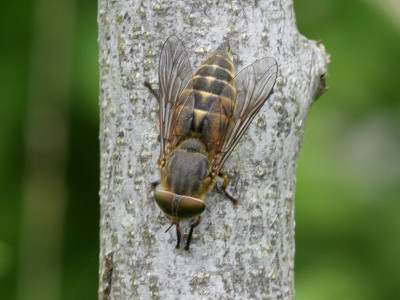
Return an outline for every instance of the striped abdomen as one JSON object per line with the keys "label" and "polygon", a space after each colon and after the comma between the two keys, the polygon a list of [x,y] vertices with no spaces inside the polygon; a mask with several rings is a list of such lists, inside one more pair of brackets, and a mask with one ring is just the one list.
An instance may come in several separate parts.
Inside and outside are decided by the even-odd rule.
{"label": "striped abdomen", "polygon": [[231,116],[233,108],[236,91],[234,81],[232,80],[234,76],[234,65],[228,52],[214,51],[205,58],[192,78],[192,86],[194,98],[194,118],[192,126],[192,130],[196,132],[202,132],[205,118],[209,114],[216,114],[221,115],[222,121]]}
{"label": "striped abdomen", "polygon": [[205,58],[196,72],[189,82],[187,87],[180,95],[182,102],[174,111],[174,119],[176,124],[170,134],[174,136],[179,136],[192,135],[196,136],[200,135],[203,141],[206,142],[208,150],[217,151],[218,147],[222,145],[229,122],[230,122],[235,103],[236,93],[235,82],[233,78],[234,74],[234,65],[228,52],[214,51]]}

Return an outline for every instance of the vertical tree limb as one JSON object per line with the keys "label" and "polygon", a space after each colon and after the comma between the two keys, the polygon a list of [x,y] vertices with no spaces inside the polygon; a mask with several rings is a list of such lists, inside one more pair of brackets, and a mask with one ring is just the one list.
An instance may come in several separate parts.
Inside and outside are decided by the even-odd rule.
{"label": "vertical tree limb", "polygon": [[[297,159],[302,143],[304,127],[310,105],[325,88],[321,80],[327,72],[328,57],[321,44],[308,40],[299,34],[296,26],[292,0],[245,2],[234,1],[113,1],[99,0],[100,91],[101,123],[100,131],[101,151],[101,238],[99,299],[293,299],[294,292],[294,194]],[[158,149],[157,133],[158,105],[153,97],[142,85],[144,78],[157,83],[158,58],[162,44],[169,35],[178,35],[185,43],[195,68],[207,52],[219,47],[230,47],[238,71],[258,59],[270,55],[278,61],[279,71],[274,93],[261,110],[223,168],[231,178],[230,193],[241,199],[235,208],[221,193],[213,192],[206,198],[207,208],[203,215],[203,221],[196,229],[190,253],[174,250],[175,232],[163,233],[169,222],[155,205],[149,183],[159,178],[157,165]],[[188,229],[188,224],[183,223],[183,230]]]}

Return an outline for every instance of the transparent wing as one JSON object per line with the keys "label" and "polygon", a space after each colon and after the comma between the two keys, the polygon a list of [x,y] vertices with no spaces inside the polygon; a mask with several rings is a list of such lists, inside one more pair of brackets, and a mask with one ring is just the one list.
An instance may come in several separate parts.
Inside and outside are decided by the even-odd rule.
{"label": "transparent wing", "polygon": [[221,156],[220,157],[216,164],[216,171],[219,172],[228,157],[256,115],[270,95],[276,80],[277,74],[277,65],[276,60],[270,57],[266,57],[255,62],[241,71],[235,78],[237,93],[231,121],[227,129],[224,142],[220,151]]}
{"label": "transparent wing", "polygon": [[160,159],[164,158],[164,156],[166,149],[166,143],[170,135],[171,126],[174,112],[181,102],[187,99],[187,97],[180,97],[184,89],[189,87],[192,74],[190,63],[182,41],[175,36],[171,36],[166,41],[163,46],[160,57],[159,67],[160,101],[160,112],[159,123],[161,140],[160,155]]}

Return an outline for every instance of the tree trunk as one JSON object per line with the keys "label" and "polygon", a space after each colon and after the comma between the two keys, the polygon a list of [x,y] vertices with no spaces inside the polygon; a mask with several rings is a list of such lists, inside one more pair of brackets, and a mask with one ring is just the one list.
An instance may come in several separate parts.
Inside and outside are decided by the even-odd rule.
{"label": "tree trunk", "polygon": [[[322,45],[304,38],[297,31],[292,0],[242,2],[225,0],[217,1],[113,1],[99,0],[100,92],[101,189],[100,276],[99,299],[294,299],[294,197],[296,164],[302,142],[305,122],[310,105],[325,90],[324,75],[327,69],[328,57]],[[157,123],[158,119],[158,103],[141,83],[146,79],[153,83],[158,82],[157,67],[162,44],[170,35],[176,35],[184,41],[194,70],[209,51],[221,46],[230,48],[237,71],[262,57],[271,56],[277,60],[279,71],[273,94],[258,114],[223,168],[231,179],[228,190],[241,200],[237,206],[232,205],[216,187],[206,198],[207,209],[203,214],[202,222],[195,230],[190,253],[175,250],[175,231],[164,232],[170,223],[154,202],[150,182],[159,179],[157,160],[159,152]],[[182,223],[183,232],[187,233],[189,223]]]}

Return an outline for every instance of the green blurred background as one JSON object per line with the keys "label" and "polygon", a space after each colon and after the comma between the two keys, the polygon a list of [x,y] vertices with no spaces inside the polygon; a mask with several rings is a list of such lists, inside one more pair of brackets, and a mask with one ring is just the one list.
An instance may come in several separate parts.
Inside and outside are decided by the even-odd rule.
{"label": "green blurred background", "polygon": [[[98,86],[96,1],[21,0],[1,2],[0,32],[3,40],[0,55],[1,81],[0,132],[0,187],[1,193],[0,226],[0,299],[97,299],[99,202],[98,197],[99,152],[98,147]],[[330,90],[313,105],[307,123],[303,148],[298,165],[296,195],[296,299],[399,299],[400,290],[400,88],[398,73],[400,69],[400,3],[394,0],[295,0],[297,23],[302,34],[311,39],[322,41],[331,56],[328,83]]]}

